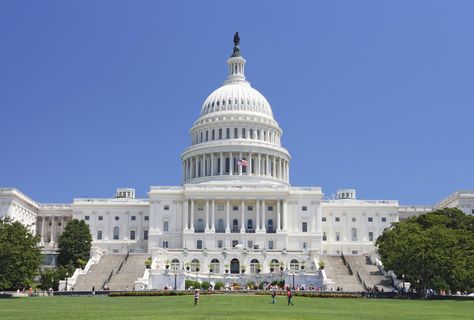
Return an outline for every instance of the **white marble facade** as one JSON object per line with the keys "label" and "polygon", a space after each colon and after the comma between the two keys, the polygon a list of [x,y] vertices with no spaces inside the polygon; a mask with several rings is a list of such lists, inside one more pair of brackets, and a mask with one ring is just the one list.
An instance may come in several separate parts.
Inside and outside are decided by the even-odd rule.
{"label": "white marble facade", "polygon": [[258,262],[264,273],[269,273],[271,261],[281,263],[290,270],[298,270],[298,264],[305,263],[309,271],[316,269],[319,254],[337,255],[341,253],[359,255],[374,250],[374,241],[391,223],[441,207],[459,207],[470,215],[474,213],[474,191],[458,191],[435,206],[400,206],[396,200],[358,200],[354,189],[340,189],[334,197],[325,197],[320,187],[294,187],[290,185],[290,153],[281,144],[282,131],[275,120],[269,103],[245,78],[245,62],[237,42],[231,57],[227,60],[228,76],[223,85],[212,93],[203,103],[199,117],[190,130],[191,144],[182,154],[182,186],[151,186],[147,199],[135,199],[135,189],[119,188],[114,197],[105,199],[90,198],[74,199],[70,204],[40,204],[14,188],[0,189],[0,217],[9,217],[28,225],[33,232],[40,235],[40,241],[46,252],[55,252],[57,237],[70,219],[82,219],[89,224],[93,238],[93,245],[108,253],[149,252],[153,257],[155,269],[169,262],[182,269],[187,262],[192,270],[198,263],[202,271],[214,265],[214,273],[223,273],[225,269],[245,265],[248,273],[253,273]]}

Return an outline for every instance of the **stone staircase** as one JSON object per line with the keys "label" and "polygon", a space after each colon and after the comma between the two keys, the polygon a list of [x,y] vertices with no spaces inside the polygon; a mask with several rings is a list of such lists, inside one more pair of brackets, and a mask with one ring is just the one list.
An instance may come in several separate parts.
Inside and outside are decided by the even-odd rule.
{"label": "stone staircase", "polygon": [[381,270],[375,265],[371,262],[369,257],[365,256],[345,256],[346,261],[350,266],[354,274],[358,272],[361,279],[367,287],[372,287],[377,286],[380,290],[382,289],[387,292],[393,290],[392,282],[390,278],[385,276]]}
{"label": "stone staircase", "polygon": [[353,275],[347,265],[345,265],[343,258],[340,256],[321,256],[321,259],[326,263],[325,268],[326,273],[327,277],[334,281],[334,291],[338,287],[343,289],[343,291],[365,291],[364,288],[359,280],[356,275]]}
{"label": "stone staircase", "polygon": [[151,255],[147,254],[129,254],[128,258],[124,262],[121,268],[114,273],[107,285],[112,290],[134,290],[134,282],[139,278],[143,277],[146,268],[145,265],[145,260]]}
{"label": "stone staircase", "polygon": [[116,272],[127,256],[124,254],[105,254],[100,260],[98,264],[92,265],[88,272],[83,275],[79,275],[75,284],[72,288],[76,291],[91,291],[93,286],[97,290],[101,290],[105,283],[109,282],[109,277]]}

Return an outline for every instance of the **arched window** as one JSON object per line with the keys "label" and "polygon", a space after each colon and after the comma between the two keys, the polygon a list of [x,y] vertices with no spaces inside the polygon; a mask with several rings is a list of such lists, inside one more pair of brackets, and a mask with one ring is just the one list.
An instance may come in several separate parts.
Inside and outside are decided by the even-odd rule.
{"label": "arched window", "polygon": [[230,269],[231,274],[239,274],[240,272],[240,263],[238,259],[232,259],[230,265],[231,271]]}
{"label": "arched window", "polygon": [[214,140],[215,140],[215,129],[212,130],[211,139]]}
{"label": "arched window", "polygon": [[250,263],[250,273],[255,274],[256,274],[258,269],[261,268],[259,261],[260,260],[254,259],[252,259]]}
{"label": "arched window", "polygon": [[254,230],[253,229],[253,223],[252,219],[248,219],[247,224],[247,229],[250,231]]}
{"label": "arched window", "polygon": [[204,232],[204,224],[203,219],[198,219],[196,225],[196,231],[194,232]]}
{"label": "arched window", "polygon": [[120,229],[117,225],[115,228],[114,226],[113,235],[113,239],[115,240],[119,240],[120,236]]}
{"label": "arched window", "polygon": [[217,229],[216,231],[221,233],[225,232],[224,227],[224,221],[223,219],[219,219],[217,225]]}
{"label": "arched window", "polygon": [[357,241],[357,230],[356,228],[352,228],[351,231],[351,235],[352,241]]}
{"label": "arched window", "polygon": [[238,128],[234,128],[234,139],[237,139],[238,137]]}
{"label": "arched window", "polygon": [[213,273],[220,273],[220,263],[218,259],[212,259],[209,267],[211,273],[211,268]]}
{"label": "arched window", "polygon": [[190,270],[192,272],[198,272],[200,269],[200,263],[198,259],[194,259],[191,261]]}
{"label": "arched window", "polygon": [[205,141],[208,141],[209,139],[209,132],[210,131],[206,130],[206,134],[205,137],[206,137]]}
{"label": "arched window", "polygon": [[180,263],[178,259],[173,259],[171,262],[171,270],[176,271],[180,270]]}
{"label": "arched window", "polygon": [[299,271],[300,267],[300,265],[298,261],[299,260],[293,259],[290,262],[290,271]]}
{"label": "arched window", "polygon": [[250,129],[249,134],[250,132],[250,139],[254,139],[254,133],[253,129]]}
{"label": "arched window", "polygon": [[274,231],[273,228],[273,220],[271,219],[268,220],[267,232],[271,232],[270,233]]}
{"label": "arched window", "polygon": [[244,128],[242,128],[242,133],[241,138],[245,139],[246,137],[246,129]]}
{"label": "arched window", "polygon": [[203,132],[201,132],[200,135],[200,142],[203,142]]}
{"label": "arched window", "polygon": [[225,159],[225,172],[227,175],[230,171],[230,159],[231,158],[227,157]]}
{"label": "arched window", "polygon": [[222,139],[222,129],[219,129],[218,139]]}
{"label": "arched window", "polygon": [[230,139],[230,128],[227,128],[226,131],[226,139]]}
{"label": "arched window", "polygon": [[273,268],[273,271],[277,270],[279,266],[279,261],[276,259],[272,259],[270,263],[270,268]]}
{"label": "arched window", "polygon": [[239,230],[238,220],[237,219],[233,219],[232,226],[232,231],[234,232],[238,232]]}

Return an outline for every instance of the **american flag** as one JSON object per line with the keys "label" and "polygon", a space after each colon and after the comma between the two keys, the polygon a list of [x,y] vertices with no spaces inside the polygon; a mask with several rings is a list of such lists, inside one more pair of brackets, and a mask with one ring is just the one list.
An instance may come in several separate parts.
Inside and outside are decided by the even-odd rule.
{"label": "american flag", "polygon": [[248,161],[244,159],[239,159],[237,163],[239,165],[243,167],[249,166],[248,165]]}

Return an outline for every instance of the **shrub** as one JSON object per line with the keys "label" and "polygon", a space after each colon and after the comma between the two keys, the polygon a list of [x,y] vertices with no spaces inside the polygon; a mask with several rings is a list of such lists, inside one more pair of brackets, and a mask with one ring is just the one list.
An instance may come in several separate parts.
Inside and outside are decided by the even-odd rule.
{"label": "shrub", "polygon": [[201,285],[201,288],[207,291],[209,289],[210,285],[211,284],[207,281],[203,281],[200,285]]}
{"label": "shrub", "polygon": [[250,290],[255,289],[255,282],[251,281],[248,281],[247,284],[247,286]]}
{"label": "shrub", "polygon": [[214,288],[216,290],[220,290],[224,288],[225,286],[223,282],[216,282]]}

